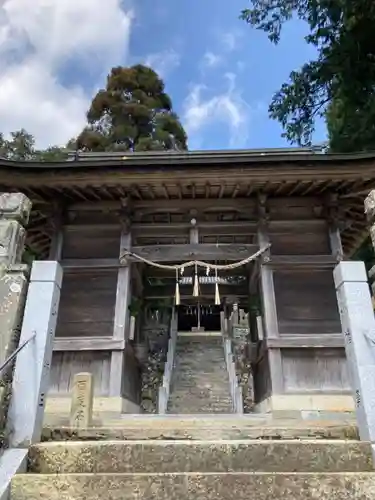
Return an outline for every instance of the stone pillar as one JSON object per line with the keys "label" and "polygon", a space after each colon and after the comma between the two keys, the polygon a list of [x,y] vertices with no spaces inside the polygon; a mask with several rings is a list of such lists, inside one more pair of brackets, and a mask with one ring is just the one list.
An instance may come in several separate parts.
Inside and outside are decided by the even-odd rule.
{"label": "stone pillar", "polygon": [[62,268],[57,262],[49,261],[34,261],[32,268],[23,321],[20,339],[20,344],[29,341],[18,354],[13,378],[11,402],[8,415],[8,423],[12,432],[9,443],[13,447],[26,447],[40,440],[42,428],[45,403],[49,384],[49,375],[50,369],[62,278]]}
{"label": "stone pillar", "polygon": [[[28,282],[27,277],[28,266],[22,264],[22,258],[26,233],[24,227],[28,222],[31,209],[31,201],[21,193],[1,193],[0,198],[0,366],[5,362],[17,347],[19,339]],[[10,395],[12,370],[13,364],[10,364],[7,370],[2,373],[0,379],[0,431],[4,429]]]}
{"label": "stone pillar", "polygon": [[375,320],[365,267],[363,262],[353,262],[342,262],[334,269],[334,277],[342,326],[344,334],[346,354],[353,392],[360,437],[363,440],[371,442],[375,458],[375,371]]}

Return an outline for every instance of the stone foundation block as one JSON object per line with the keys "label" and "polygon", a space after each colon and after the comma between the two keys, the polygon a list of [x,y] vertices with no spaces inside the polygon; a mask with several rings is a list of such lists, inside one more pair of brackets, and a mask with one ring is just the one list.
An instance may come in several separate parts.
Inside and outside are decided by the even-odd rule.
{"label": "stone foundation block", "polygon": [[113,475],[109,474],[45,475],[16,475],[12,482],[11,500],[104,500],[122,500],[126,499],[143,500],[165,499],[194,500],[202,499],[209,500],[233,500],[268,500],[272,499],[305,500],[330,499],[341,500],[373,500],[375,496],[375,473],[345,473],[317,474],[295,473],[227,473],[217,474],[186,473],[172,474],[125,474]]}
{"label": "stone foundation block", "polygon": [[148,440],[150,441],[82,442],[51,442],[33,446],[30,451],[30,470],[37,473],[50,474],[81,473],[175,473],[182,472],[223,473],[228,471],[237,472],[368,472],[373,470],[371,447],[369,443],[343,440],[311,440],[307,441],[273,440],[241,440],[223,441],[219,440],[205,441],[172,441]]}
{"label": "stone foundation block", "polygon": [[[103,420],[114,418],[119,418],[123,413],[133,414],[137,414],[141,413],[140,406],[125,398],[115,397],[94,397],[93,402],[93,412],[92,419],[93,425],[100,425]],[[68,395],[66,396],[50,396],[47,398],[44,418],[45,425],[69,425],[72,401],[72,397]]]}
{"label": "stone foundation block", "polygon": [[254,409],[258,413],[265,413],[284,412],[287,417],[293,418],[293,415],[301,417],[303,412],[315,412],[316,416],[318,411],[323,413],[327,412],[340,414],[341,413],[345,414],[354,412],[354,401],[352,395],[338,394],[329,394],[311,395],[299,394],[293,395],[284,394],[280,395],[274,395],[257,404]]}

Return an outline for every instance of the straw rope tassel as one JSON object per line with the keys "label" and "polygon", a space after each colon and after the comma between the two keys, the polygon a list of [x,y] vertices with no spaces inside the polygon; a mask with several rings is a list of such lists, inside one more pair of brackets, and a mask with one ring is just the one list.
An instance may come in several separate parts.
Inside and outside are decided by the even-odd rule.
{"label": "straw rope tassel", "polygon": [[193,295],[194,297],[198,297],[199,295],[199,288],[197,272],[197,265],[195,265],[194,285],[193,288]]}
{"label": "straw rope tassel", "polygon": [[217,268],[215,271],[215,305],[220,305],[220,296],[218,283]]}
{"label": "straw rope tassel", "polygon": [[175,297],[175,305],[180,305],[180,297],[179,282],[179,278],[178,271],[176,268],[176,280]]}

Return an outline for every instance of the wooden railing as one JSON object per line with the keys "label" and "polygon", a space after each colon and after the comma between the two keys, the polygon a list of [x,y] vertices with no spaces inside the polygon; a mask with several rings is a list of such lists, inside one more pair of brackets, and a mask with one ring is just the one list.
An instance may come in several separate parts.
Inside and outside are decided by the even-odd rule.
{"label": "wooden railing", "polygon": [[177,317],[175,312],[173,309],[170,325],[170,335],[168,343],[168,349],[166,362],[164,368],[164,373],[163,377],[162,384],[159,388],[158,397],[158,414],[166,414],[172,380],[173,371],[177,339]]}
{"label": "wooden railing", "polygon": [[234,413],[243,414],[243,399],[242,390],[238,383],[238,379],[236,373],[235,365],[232,348],[232,344],[231,339],[223,336],[223,345],[226,364],[229,378],[230,390],[232,401]]}

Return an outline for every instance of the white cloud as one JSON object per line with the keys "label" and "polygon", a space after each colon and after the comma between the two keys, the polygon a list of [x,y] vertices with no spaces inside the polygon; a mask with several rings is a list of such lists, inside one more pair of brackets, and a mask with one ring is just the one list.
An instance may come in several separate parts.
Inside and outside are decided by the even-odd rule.
{"label": "white cloud", "polygon": [[237,29],[234,30],[229,32],[221,33],[219,36],[221,42],[224,48],[227,52],[231,52],[239,48],[239,46],[244,34],[243,32]]}
{"label": "white cloud", "polygon": [[207,98],[203,98],[203,93],[210,90],[205,86],[197,84],[192,87],[190,92],[185,101],[183,120],[189,137],[189,144],[194,150],[202,146],[202,132],[212,124],[220,122],[228,126],[229,132],[229,144],[223,144],[223,147],[240,148],[245,147],[248,136],[248,131],[251,109],[241,96],[241,92],[236,86],[236,75],[232,73],[228,73],[224,75],[228,83],[225,91]]}
{"label": "white cloud", "polygon": [[212,68],[217,66],[222,62],[222,58],[221,56],[210,51],[208,51],[204,54],[202,64],[203,68]]}
{"label": "white cloud", "polygon": [[144,62],[145,65],[151,67],[155,71],[156,71],[161,78],[167,78],[168,74],[180,65],[180,56],[174,49],[168,50],[148,55]]}
{"label": "white cloud", "polygon": [[[131,24],[133,16],[130,10],[126,12],[121,8],[121,0],[108,0],[104,9],[102,0],[32,0],[4,0],[0,8],[0,62],[2,69],[0,76],[0,131],[5,133],[22,128],[35,135],[39,147],[64,143],[81,129],[85,121],[85,115],[91,96],[86,95],[83,87],[64,85],[58,81],[59,71],[68,63],[72,61],[79,62],[80,67],[98,78],[109,71],[113,65],[123,63],[127,54]],[[93,87],[99,82],[95,81]]]}

